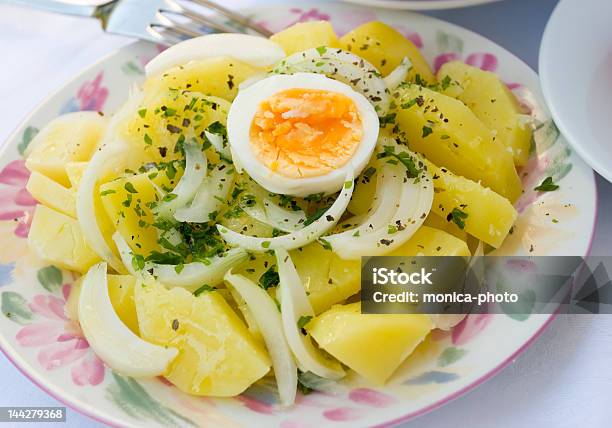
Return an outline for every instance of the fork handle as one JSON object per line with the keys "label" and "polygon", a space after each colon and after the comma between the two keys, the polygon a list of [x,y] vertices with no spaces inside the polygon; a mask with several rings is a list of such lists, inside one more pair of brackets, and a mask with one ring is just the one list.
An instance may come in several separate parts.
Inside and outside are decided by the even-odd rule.
{"label": "fork handle", "polygon": [[74,1],[70,2],[57,0],[0,0],[0,3],[31,7],[37,9],[58,13],[72,15],[91,17],[95,16],[99,7],[114,2],[112,1],[107,1],[103,2],[99,1]]}

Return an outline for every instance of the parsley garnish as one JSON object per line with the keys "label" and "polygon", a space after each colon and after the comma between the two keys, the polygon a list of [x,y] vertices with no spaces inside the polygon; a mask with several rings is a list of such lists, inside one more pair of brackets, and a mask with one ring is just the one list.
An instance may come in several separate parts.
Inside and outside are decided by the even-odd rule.
{"label": "parsley garnish", "polygon": [[146,116],[147,110],[148,109],[144,108],[138,111],[139,116],[142,118],[144,118]]}
{"label": "parsley garnish", "polygon": [[559,189],[559,185],[558,185],[553,182],[553,178],[549,176],[545,179],[544,179],[540,185],[534,188],[534,190],[542,192],[556,191],[555,190]]}
{"label": "parsley garnish", "polygon": [[116,191],[112,189],[107,189],[109,190],[102,191],[100,194],[100,196],[105,196],[107,195],[116,193]]}
{"label": "parsley garnish", "polygon": [[279,273],[273,268],[275,267],[270,267],[267,271],[263,273],[259,279],[259,286],[265,290],[269,289],[269,288],[278,286],[280,282]]}
{"label": "parsley garnish", "polygon": [[138,192],[135,188],[131,182],[126,182],[124,186],[125,190],[129,192],[130,193],[138,193]]}
{"label": "parsley garnish", "polygon": [[216,289],[206,284],[204,284],[193,292],[193,294],[196,298],[197,297],[203,293],[208,292],[215,291]]}
{"label": "parsley garnish", "polygon": [[143,270],[145,266],[145,260],[143,256],[141,255],[133,254],[132,257],[132,267],[137,271]]}
{"label": "parsley garnish", "polygon": [[423,126],[422,131],[422,138],[426,138],[428,136],[433,133],[433,131],[431,127],[427,126]]}
{"label": "parsley garnish", "polygon": [[304,329],[305,326],[311,321],[313,317],[311,316],[300,316],[299,320],[297,321],[297,325],[299,329]]}
{"label": "parsley garnish", "polygon": [[420,171],[416,166],[415,162],[412,156],[407,152],[403,152],[395,153],[395,146],[384,146],[384,153],[377,154],[377,158],[393,157],[394,158],[405,166],[407,170],[409,178],[418,178]]}
{"label": "parsley garnish", "polygon": [[448,222],[452,222],[456,224],[460,229],[464,229],[465,227],[465,219],[469,218],[468,217],[468,214],[458,208],[454,208],[451,213],[448,214],[447,219]]}

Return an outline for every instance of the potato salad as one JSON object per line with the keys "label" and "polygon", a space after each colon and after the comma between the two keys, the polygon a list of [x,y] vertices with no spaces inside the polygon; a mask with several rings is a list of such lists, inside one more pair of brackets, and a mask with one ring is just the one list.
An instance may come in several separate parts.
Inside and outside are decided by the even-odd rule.
{"label": "potato salad", "polygon": [[292,26],[268,39],[244,34],[217,34],[191,39],[168,48],[147,64],[145,83],[132,87],[123,106],[111,116],[96,112],[68,113],[45,125],[28,149],[26,165],[31,172],[27,190],[39,201],[32,222],[28,245],[39,258],[81,276],[67,308],[98,356],[113,370],[132,377],[162,376],[188,395],[234,397],[265,377],[274,376],[283,405],[292,405],[305,375],[339,382],[350,374],[372,385],[383,385],[433,329],[448,329],[462,319],[423,315],[362,315],[359,301],[361,256],[472,256],[477,251],[501,247],[518,216],[513,204],[523,192],[517,169],[527,163],[533,132],[513,94],[496,75],[458,62],[446,63],[436,74],[414,44],[384,22],[369,22],[338,38],[329,22],[310,22]]}

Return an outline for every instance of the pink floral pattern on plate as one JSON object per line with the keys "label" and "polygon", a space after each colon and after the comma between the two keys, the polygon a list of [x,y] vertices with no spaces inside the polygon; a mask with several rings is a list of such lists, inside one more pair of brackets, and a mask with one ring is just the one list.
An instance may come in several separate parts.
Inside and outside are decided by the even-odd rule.
{"label": "pink floral pattern on plate", "polygon": [[36,294],[28,305],[33,314],[39,316],[40,320],[27,325],[20,329],[16,335],[17,342],[24,347],[38,348],[37,360],[45,370],[53,370],[70,365],[72,381],[77,385],[99,385],[104,379],[105,371],[104,366],[100,359],[93,353],[78,324],[68,319],[65,312],[66,301],[72,288],[71,284],[64,284],[61,289],[62,293],[60,297],[50,294]]}
{"label": "pink floral pattern on plate", "polygon": [[[182,395],[177,389],[157,380],[146,382],[123,377],[105,367],[94,354],[77,324],[68,319],[65,308],[72,286],[62,280],[70,276],[55,273],[54,283],[46,286],[35,279],[36,274],[25,269],[19,273],[16,266],[1,259],[0,279],[3,317],[0,318],[3,348],[20,364],[25,359],[41,379],[45,372],[67,374],[63,380],[54,377],[46,387],[76,405],[95,402],[100,409],[97,416],[104,418],[107,414],[127,425],[195,425],[191,419],[217,411],[225,421],[235,418],[242,425],[262,424],[287,428],[339,425],[347,426],[385,423],[443,402],[482,379],[510,355],[515,355],[544,324],[538,320],[515,321],[502,316],[476,315],[467,318],[450,332],[433,332],[430,350],[421,350],[428,359],[418,362],[392,384],[375,390],[359,383],[348,383],[331,392],[323,387],[308,395],[299,394],[296,406],[289,411],[280,407],[273,384],[256,385],[234,400],[201,399]],[[116,109],[133,81],[141,76],[145,61],[160,51],[157,46],[141,43],[131,46],[86,72],[76,84],[56,96],[33,116],[31,124],[24,130],[22,140],[12,142],[17,150],[2,159],[0,174],[0,222],[10,227],[0,230],[1,242],[25,242],[35,202],[24,188],[30,174],[16,152],[22,155],[36,130],[33,125],[40,126],[60,113],[82,110]],[[511,70],[519,81],[532,79],[532,73],[523,71],[511,56],[491,53],[492,43],[481,40],[477,42],[443,24],[418,15],[388,14],[367,9],[330,4],[324,8],[292,7],[271,9],[254,17],[275,32],[297,22],[331,20],[340,36],[363,23],[377,19],[389,22],[423,51],[436,68],[449,61],[459,59],[488,71]],[[562,178],[572,172],[571,152],[565,151],[552,122],[544,121],[541,128],[547,135],[544,148],[555,145],[554,153],[536,157],[525,169],[533,182],[546,175]],[[473,343],[498,343],[499,335],[510,325],[523,335],[503,355],[489,356],[504,344],[484,353]],[[530,207],[539,196],[528,192],[521,203]],[[414,401],[426,398],[422,405],[415,406]],[[565,194],[570,199],[578,196]]]}
{"label": "pink floral pattern on plate", "polygon": [[26,189],[26,185],[30,174],[26,168],[24,160],[14,160],[7,164],[0,172],[0,221],[10,221],[14,223],[13,233],[18,237],[23,238],[27,237],[34,208],[37,202]]}

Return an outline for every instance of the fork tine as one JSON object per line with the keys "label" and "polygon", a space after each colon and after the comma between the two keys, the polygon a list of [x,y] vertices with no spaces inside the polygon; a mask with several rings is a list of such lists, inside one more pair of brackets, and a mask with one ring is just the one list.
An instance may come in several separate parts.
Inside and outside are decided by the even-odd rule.
{"label": "fork tine", "polygon": [[[215,11],[229,19],[239,24],[256,32],[265,37],[270,37],[273,33],[259,25],[255,23],[250,19],[244,16],[234,12],[212,1],[206,0],[191,0],[192,2],[202,6],[206,7]],[[236,33],[236,30],[231,31]]]}
{"label": "fork tine", "polygon": [[180,15],[188,18],[195,22],[203,25],[213,30],[220,31],[218,32],[234,33],[238,32],[236,29],[230,26],[216,21],[207,17],[194,12],[188,9],[184,8],[180,11],[175,11],[163,9],[160,9],[160,13],[167,19],[175,23],[168,15]]}
{"label": "fork tine", "polygon": [[202,33],[193,30],[189,28],[179,24],[171,20],[166,17],[166,19],[171,22],[169,24],[159,23],[155,23],[151,24],[151,28],[154,30],[163,38],[165,37],[164,34],[159,32],[158,29],[162,29],[168,32],[174,33],[192,38],[201,36]]}

